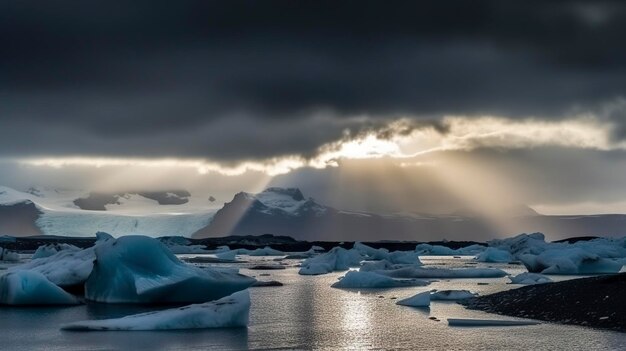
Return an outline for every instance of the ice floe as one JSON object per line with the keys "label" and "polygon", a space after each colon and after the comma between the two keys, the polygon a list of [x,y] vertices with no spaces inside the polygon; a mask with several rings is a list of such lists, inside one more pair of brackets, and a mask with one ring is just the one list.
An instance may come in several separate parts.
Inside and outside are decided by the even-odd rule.
{"label": "ice floe", "polygon": [[522,273],[515,276],[510,276],[511,284],[516,284],[529,285],[536,284],[549,283],[553,281],[551,279],[543,275],[535,273],[531,273],[525,272],[527,273]]}
{"label": "ice floe", "polygon": [[349,289],[356,288],[387,288],[413,286],[424,286],[429,284],[431,282],[415,279],[397,279],[371,272],[348,271],[345,276],[340,278],[340,280],[331,285],[332,287],[339,288],[345,288]]}
{"label": "ice floe", "polygon": [[440,278],[444,279],[463,278],[497,278],[507,276],[506,272],[502,270],[493,268],[456,268],[452,269],[432,267],[425,268],[425,267],[408,266],[393,269],[381,270],[376,270],[373,272],[395,278],[429,278],[433,279]]}
{"label": "ice floe", "polygon": [[0,247],[0,261],[11,262],[17,262],[21,259],[18,253],[7,249],[5,248]]}
{"label": "ice floe", "polygon": [[512,254],[507,251],[493,247],[489,247],[480,253],[476,256],[476,260],[480,262],[495,263],[505,263],[514,261],[515,259]]}
{"label": "ice floe", "polygon": [[462,300],[472,298],[478,296],[478,295],[467,290],[442,290],[434,292],[430,295],[431,300],[445,300],[443,301],[449,300],[453,301],[458,300]]}
{"label": "ice floe", "polygon": [[429,307],[431,298],[431,293],[428,291],[420,293],[415,295],[408,298],[402,299],[397,301],[396,304],[399,305],[414,307]]}
{"label": "ice floe", "polygon": [[64,330],[81,331],[135,331],[158,330],[200,329],[211,328],[244,327],[248,325],[250,305],[250,299],[248,289],[214,301],[177,308],[126,316],[121,318],[100,320],[90,320],[71,323],[60,327]]}
{"label": "ice floe", "polygon": [[21,265],[10,268],[9,271],[17,271],[28,270],[38,272],[44,275],[48,280],[57,285],[66,288],[78,286],[83,284],[91,273],[93,268],[93,263],[96,257],[95,252],[95,247],[91,247],[83,250],[62,250],[51,256],[36,259]]}
{"label": "ice floe", "polygon": [[335,247],[327,252],[305,260],[301,264],[301,269],[299,270],[299,274],[304,275],[316,275],[329,273],[335,271],[345,271],[352,267],[358,267],[363,258],[359,252],[353,249],[347,250],[341,247]]}
{"label": "ice floe", "polygon": [[79,302],[75,297],[48,280],[43,274],[32,271],[16,271],[6,273],[0,277],[0,304],[15,305],[69,305],[78,304]]}
{"label": "ice floe", "polygon": [[67,250],[79,251],[81,249],[73,245],[62,243],[55,244],[48,244],[39,246],[33,255],[31,259],[35,259],[48,257],[54,255],[60,251]]}

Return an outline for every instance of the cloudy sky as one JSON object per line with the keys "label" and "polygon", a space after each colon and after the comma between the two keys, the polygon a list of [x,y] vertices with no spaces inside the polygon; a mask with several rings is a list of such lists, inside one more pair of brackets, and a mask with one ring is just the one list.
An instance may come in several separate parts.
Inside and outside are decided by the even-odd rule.
{"label": "cloudy sky", "polygon": [[299,186],[310,195],[337,206],[378,211],[447,212],[466,207],[497,208],[527,204],[544,213],[591,213],[626,212],[626,19],[626,3],[617,1],[572,2],[562,1],[413,1],[388,3],[364,1],[53,1],[2,1],[0,17],[0,184],[21,188],[32,186],[79,187],[88,189],[155,188],[186,188],[216,195],[224,201],[240,190],[257,191],[268,185]]}

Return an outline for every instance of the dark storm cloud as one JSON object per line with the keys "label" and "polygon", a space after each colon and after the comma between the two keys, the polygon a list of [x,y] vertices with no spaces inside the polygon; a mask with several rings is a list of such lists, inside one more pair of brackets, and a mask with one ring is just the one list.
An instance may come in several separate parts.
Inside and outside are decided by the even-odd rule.
{"label": "dark storm cloud", "polygon": [[[434,122],[443,114],[497,114],[513,117],[537,116],[560,119],[572,110],[595,110],[626,94],[626,4],[622,2],[502,1],[371,2],[367,1],[222,1],[53,1],[4,1],[0,4],[0,148],[5,155],[52,155],[79,154],[153,156],[202,156],[232,160],[297,153],[310,154],[321,144],[343,137],[346,128],[354,134],[374,128],[385,134],[384,121],[403,115]],[[624,109],[617,109],[603,118],[621,124]],[[361,114],[372,116],[365,124],[353,118]],[[616,138],[624,135],[618,128]]]}

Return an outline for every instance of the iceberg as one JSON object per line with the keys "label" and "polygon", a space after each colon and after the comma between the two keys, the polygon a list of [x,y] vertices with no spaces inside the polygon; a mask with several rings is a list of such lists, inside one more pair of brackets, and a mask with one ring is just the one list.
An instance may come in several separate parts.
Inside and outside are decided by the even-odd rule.
{"label": "iceberg", "polygon": [[419,260],[419,256],[416,252],[410,251],[394,251],[388,254],[387,260],[394,264],[403,264],[420,265],[423,263]]}
{"label": "iceberg", "polygon": [[20,258],[18,253],[4,248],[0,247],[0,261],[11,262],[18,262]]}
{"label": "iceberg", "polygon": [[486,247],[481,245],[475,244],[465,247],[457,249],[452,249],[446,246],[426,244],[418,244],[415,249],[416,252],[421,255],[447,256],[466,255],[475,255],[483,251]]}
{"label": "iceberg", "polygon": [[41,273],[50,281],[56,285],[65,288],[70,288],[82,285],[87,279],[91,273],[93,268],[93,261],[96,259],[94,246],[83,250],[62,250],[51,256],[35,259],[27,263],[10,268],[9,271],[18,271],[27,270]]}
{"label": "iceberg", "polygon": [[411,297],[397,301],[396,304],[399,305],[414,307],[429,307],[431,298],[431,293],[428,291],[419,293]]}
{"label": "iceberg", "polygon": [[543,275],[535,273],[530,273],[526,272],[513,277],[509,277],[511,284],[518,284],[529,285],[536,284],[549,283],[553,281],[551,279]]}
{"label": "iceberg", "polygon": [[443,279],[466,278],[495,278],[504,277],[508,274],[503,270],[492,268],[460,268],[456,269],[436,268],[429,268],[410,266],[386,270],[376,270],[373,272],[395,278],[427,278],[434,279],[438,278]]}
{"label": "iceberg", "polygon": [[205,245],[192,245],[192,242],[188,239],[184,237],[178,236],[170,236],[158,238],[172,253],[177,254],[191,254],[208,253]]}
{"label": "iceberg", "polygon": [[328,252],[305,260],[301,264],[301,269],[299,270],[299,274],[304,275],[316,275],[329,273],[335,271],[345,271],[352,267],[358,267],[363,258],[360,253],[354,249],[348,250],[341,247],[335,247]]}
{"label": "iceberg", "polygon": [[284,256],[285,254],[284,252],[277,250],[274,249],[268,246],[267,246],[263,248],[258,248],[254,250],[243,249],[239,249],[237,250],[238,254],[242,255],[257,256]]}
{"label": "iceberg", "polygon": [[35,259],[48,257],[53,255],[61,251],[66,250],[72,250],[77,251],[81,250],[81,249],[73,245],[62,243],[56,244],[48,244],[40,246],[36,250],[31,259]]}
{"label": "iceberg", "polygon": [[80,304],[76,298],[48,280],[45,276],[40,273],[32,271],[17,271],[15,272],[8,272],[0,277],[0,304],[13,305],[69,305]]}
{"label": "iceberg", "polygon": [[534,273],[567,275],[584,274],[594,274],[617,273],[620,271],[623,265],[619,262],[615,260],[607,258],[603,258],[592,252],[576,247],[571,248],[553,249],[546,250],[537,255],[531,254],[523,254],[518,257],[530,272]]}
{"label": "iceberg", "polygon": [[212,328],[243,327],[248,325],[250,305],[250,299],[248,290],[244,290],[222,298],[216,301],[159,311],[137,314],[114,319],[96,320],[90,320],[71,323],[61,327],[62,330],[77,331],[136,331],[159,330],[199,329]]}
{"label": "iceberg", "polygon": [[218,252],[213,254],[214,256],[221,260],[228,261],[235,261],[236,259],[237,254],[237,250],[230,250],[232,251],[228,251]]}
{"label": "iceberg", "polygon": [[431,300],[447,300],[451,301],[469,299],[478,296],[478,295],[469,291],[465,290],[443,290],[441,291],[433,292],[431,295]]}
{"label": "iceberg", "polygon": [[367,259],[378,260],[382,260],[388,258],[389,254],[388,250],[383,248],[377,249],[371,247],[364,244],[360,242],[355,242],[353,248],[355,250],[359,252],[363,257]]}
{"label": "iceberg", "polygon": [[477,255],[476,260],[480,262],[497,263],[507,263],[515,260],[513,256],[507,251],[493,247],[489,247],[482,252]]}
{"label": "iceberg", "polygon": [[388,288],[414,286],[425,286],[431,283],[427,281],[414,279],[406,280],[394,279],[386,276],[371,272],[348,271],[347,274],[331,286],[335,288],[344,288],[348,289],[357,288]]}
{"label": "iceberg", "polygon": [[242,275],[231,269],[201,268],[188,265],[182,262],[157,240],[144,236],[124,236],[115,240],[109,240],[95,247],[96,260],[91,274],[85,283],[85,298],[96,302],[117,303],[196,303],[218,299],[251,286],[255,279]]}

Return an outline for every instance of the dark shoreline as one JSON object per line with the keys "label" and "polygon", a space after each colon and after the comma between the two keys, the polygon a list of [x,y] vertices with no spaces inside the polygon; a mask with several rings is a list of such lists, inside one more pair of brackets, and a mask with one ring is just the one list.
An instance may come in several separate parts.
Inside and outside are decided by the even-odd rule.
{"label": "dark shoreline", "polygon": [[[209,249],[215,249],[222,245],[227,245],[232,249],[254,249],[269,246],[274,249],[286,252],[308,251],[312,246],[319,246],[328,250],[338,245],[350,249],[355,242],[350,241],[341,242],[323,241],[299,241],[287,236],[279,236],[268,234],[263,235],[230,236],[200,239],[187,238],[192,245],[204,245]],[[15,237],[15,241],[0,241],[0,247],[21,252],[34,252],[40,245],[63,243],[71,244],[83,248],[92,247],[95,243],[96,237],[70,237],[38,235],[27,237]],[[376,248],[385,248],[391,251],[400,250],[414,250],[416,245],[423,242],[413,241],[380,241],[378,242],[364,242],[370,246]],[[456,249],[476,244],[485,245],[485,243],[470,241],[439,241],[426,243],[433,245],[439,245]]]}
{"label": "dark shoreline", "polygon": [[541,320],[558,323],[591,327],[626,332],[626,299],[623,295],[626,291],[626,273],[575,279],[561,282],[533,285],[480,297],[474,298],[463,303],[467,308],[504,315]]}

